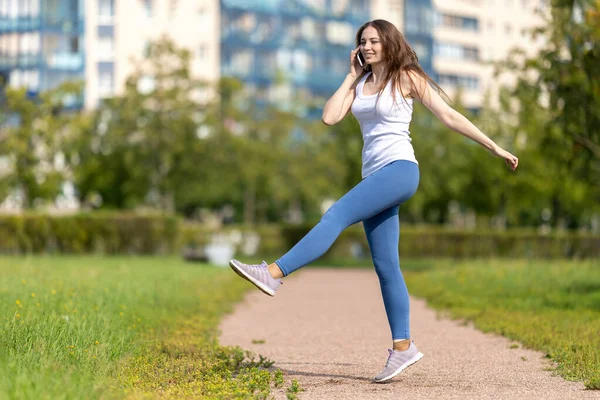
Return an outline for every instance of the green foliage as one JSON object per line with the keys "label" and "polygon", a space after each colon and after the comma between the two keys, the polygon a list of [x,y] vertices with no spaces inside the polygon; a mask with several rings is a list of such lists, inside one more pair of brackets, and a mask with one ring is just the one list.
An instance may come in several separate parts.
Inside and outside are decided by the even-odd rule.
{"label": "green foliage", "polygon": [[[172,254],[184,249],[202,250],[215,234],[239,236],[242,243],[258,235],[257,257],[279,257],[297,243],[313,226],[308,224],[290,225],[263,225],[258,227],[235,225],[217,230],[195,223],[184,222],[174,215],[95,212],[61,216],[29,213],[22,215],[12,215],[0,216],[0,252],[18,254],[41,253],[151,254]],[[463,258],[486,257],[569,258],[600,258],[600,238],[594,235],[578,233],[560,233],[541,235],[532,230],[486,231],[463,231],[441,227],[402,225],[399,246],[400,254],[404,257],[444,257]],[[365,262],[370,262],[368,245],[361,225],[356,225],[344,231],[325,255],[324,261],[353,258],[357,249],[361,250]]]}
{"label": "green foliage", "polygon": [[[440,227],[425,227],[401,226],[399,252],[402,257],[450,257],[460,259],[466,258],[507,257],[530,258],[600,258],[600,237],[592,235],[569,233],[546,235],[540,235],[531,230],[487,231],[462,231]],[[344,231],[324,256],[326,260],[352,257],[352,246],[360,246],[366,258],[370,255],[362,226],[356,225]],[[286,250],[290,248],[312,229],[312,225],[289,225],[282,227],[279,235],[284,241]],[[370,264],[370,259],[365,260]]]}
{"label": "green foliage", "polygon": [[64,150],[64,145],[73,133],[73,128],[81,117],[74,113],[63,112],[65,99],[81,94],[81,83],[65,83],[54,89],[44,93],[35,99],[29,98],[25,89],[5,88],[6,99],[1,106],[1,112],[9,117],[0,128],[0,155],[7,156],[8,166],[6,174],[0,175],[0,198],[5,197],[12,190],[18,190],[26,208],[32,208],[36,200],[51,200],[60,193],[62,181],[66,178],[66,168],[59,160]]}
{"label": "green foliage", "polygon": [[90,253],[113,254],[170,254],[178,250],[179,219],[175,216],[155,214],[139,215],[131,213],[95,212],[61,216],[32,213],[0,216],[0,252],[17,254],[30,253]]}
{"label": "green foliage", "polygon": [[[55,198],[65,180],[74,180],[78,197],[86,208],[119,209],[151,208],[195,218],[204,209],[218,210],[227,204],[236,210],[234,220],[250,226],[282,221],[315,223],[320,217],[322,200],[337,199],[360,181],[362,138],[356,119],[351,115],[332,127],[326,127],[318,121],[307,121],[303,113],[312,106],[299,91],[271,106],[265,104],[282,97],[278,90],[289,83],[280,70],[274,90],[250,87],[233,78],[225,77],[213,85],[193,79],[190,73],[191,55],[164,37],[151,45],[146,57],[138,63],[121,96],[104,100],[97,110],[76,114],[60,112],[61,99],[78,91],[80,86],[70,84],[42,95],[37,103],[27,99],[24,91],[9,89],[1,118],[7,121],[19,119],[21,124],[4,125],[0,133],[0,154],[7,156],[11,173],[0,178],[0,196],[20,188],[29,209]],[[503,89],[498,97],[499,110],[486,106],[477,118],[461,108],[460,94],[453,105],[499,144],[518,155],[522,161],[515,174],[479,146],[441,124],[428,110],[416,103],[411,129],[413,141],[421,173],[420,187],[415,196],[400,209],[402,220],[410,223],[455,224],[455,213],[477,213],[477,227],[539,226],[547,223],[566,228],[590,227],[600,212],[599,110],[598,83],[599,2],[584,1],[554,1],[551,21],[537,33],[548,36],[548,45],[535,58],[527,59],[519,52],[507,66],[519,76],[517,87]],[[66,166],[61,165],[61,155],[66,156]],[[576,3],[583,12],[573,11]]]}
{"label": "green foliage", "polygon": [[600,271],[596,262],[534,261],[473,261],[460,263],[436,260],[405,268],[414,271],[406,274],[408,286],[413,294],[425,297],[430,305],[441,310],[447,310],[453,317],[473,321],[476,327],[486,332],[495,332],[522,343],[527,347],[542,351],[558,364],[558,372],[567,379],[584,381],[588,389],[597,389],[600,376],[600,286]]}
{"label": "green foliage", "polygon": [[299,393],[304,390],[300,386],[297,380],[296,379],[292,379],[291,383],[286,392],[286,396],[288,400],[294,400],[298,399],[298,393]]}
{"label": "green foliage", "polygon": [[206,319],[191,319],[180,325],[178,329],[170,330],[169,334],[163,334],[160,342],[147,348],[127,364],[120,374],[120,381],[126,391],[132,398],[154,396],[158,391],[163,398],[249,398],[266,399],[270,394],[272,386],[276,387],[282,379],[281,372],[277,373],[269,370],[273,362],[261,356],[256,360],[254,354],[236,347],[221,347],[213,340],[197,340],[197,335],[206,330]]}
{"label": "green foliage", "polygon": [[84,202],[91,202],[94,196],[100,196],[105,208],[130,208],[146,204],[158,209],[172,211],[179,205],[178,200],[185,191],[187,183],[198,180],[198,170],[209,166],[202,157],[207,150],[206,143],[197,138],[199,108],[192,96],[204,88],[202,83],[190,78],[190,53],[177,48],[170,40],[164,39],[151,44],[148,57],[127,80],[123,96],[106,100],[95,112],[88,132],[73,143],[70,159],[74,172],[75,181]]}
{"label": "green foliage", "polygon": [[589,220],[590,216],[600,211],[600,132],[597,128],[600,123],[600,64],[600,2],[585,0],[576,1],[552,1],[551,15],[545,26],[535,31],[535,35],[543,35],[547,40],[547,44],[535,57],[527,58],[523,52],[517,51],[504,68],[518,75],[518,84],[506,93],[513,102],[505,101],[503,109],[508,116],[516,116],[514,131],[527,143],[521,154],[532,160],[524,171],[529,179],[519,186],[533,185],[530,194],[523,199],[534,208],[548,208],[552,210],[552,222],[558,226],[576,227],[579,221]]}
{"label": "green foliage", "polygon": [[[302,120],[298,114],[272,106],[258,107],[243,89],[238,81],[225,78],[220,83],[221,102],[213,104],[206,123],[214,129],[214,135],[207,139],[214,142],[210,175],[204,179],[212,184],[208,187],[216,193],[223,193],[220,204],[227,202],[233,203],[243,216],[243,222],[248,225],[282,219],[288,212],[302,207],[303,201],[313,206],[332,192],[343,173],[340,163],[329,152],[333,145],[321,125],[314,122]],[[227,186],[227,192],[223,194],[224,182]]]}

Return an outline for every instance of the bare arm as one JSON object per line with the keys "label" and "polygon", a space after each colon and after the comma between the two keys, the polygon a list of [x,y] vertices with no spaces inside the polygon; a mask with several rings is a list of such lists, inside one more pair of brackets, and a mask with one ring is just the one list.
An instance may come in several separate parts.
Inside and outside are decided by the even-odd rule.
{"label": "bare arm", "polygon": [[496,156],[503,158],[511,169],[514,170],[518,167],[518,158],[503,149],[477,128],[474,124],[461,114],[448,105],[434,89],[429,84],[426,79],[415,73],[409,72],[412,79],[411,90],[410,95],[418,100],[430,110],[444,125],[453,130],[478,143]]}
{"label": "bare arm", "polygon": [[346,116],[350,109],[355,96],[355,89],[362,75],[362,69],[355,58],[358,48],[351,52],[350,59],[350,71],[345,78],[343,82],[338,89],[327,102],[324,107],[322,115],[322,120],[325,124],[330,126],[335,124],[342,120]]}

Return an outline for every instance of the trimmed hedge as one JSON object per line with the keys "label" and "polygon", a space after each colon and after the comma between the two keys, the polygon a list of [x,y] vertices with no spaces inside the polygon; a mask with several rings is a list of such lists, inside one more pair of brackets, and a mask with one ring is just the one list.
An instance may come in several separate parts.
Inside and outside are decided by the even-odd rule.
{"label": "trimmed hedge", "polygon": [[100,212],[61,216],[29,213],[21,215],[8,215],[0,216],[0,253],[22,254],[27,253],[90,253],[113,254],[167,254],[176,251],[179,228],[179,219],[174,216]]}
{"label": "trimmed hedge", "polygon": [[[600,258],[600,236],[573,232],[542,235],[530,229],[516,229],[503,232],[487,231],[458,231],[442,227],[430,226],[417,227],[403,225],[401,229],[399,248],[401,257],[450,257],[459,259],[464,258],[508,257],[515,258]],[[258,232],[261,238],[257,256],[281,256],[307,234],[314,225],[273,225],[253,229],[241,226],[227,228],[225,232],[237,231],[243,236],[249,232]],[[357,224],[344,231],[325,255],[324,259],[347,258],[352,257],[356,252],[361,253],[366,257],[370,257],[368,244],[361,224]],[[206,244],[210,233],[199,225],[189,224],[186,228],[187,242],[199,246]]]}
{"label": "trimmed hedge", "polygon": [[[0,253],[9,254],[44,253],[154,254],[168,254],[179,253],[183,248],[201,249],[213,239],[215,232],[235,239],[240,257],[245,251],[243,244],[254,235],[260,238],[255,255],[263,257],[278,257],[293,247],[314,225],[268,225],[256,227],[229,226],[219,232],[211,231],[200,224],[183,222],[179,217],[159,214],[140,214],[116,212],[96,212],[64,216],[29,213],[22,215],[0,215]],[[501,257],[528,258],[600,258],[600,236],[572,232],[541,235],[531,230],[511,230],[506,232],[480,231],[467,232],[438,227],[418,227],[402,225],[399,246],[401,257],[450,257],[454,258]],[[369,257],[368,245],[361,225],[357,224],[344,231],[324,257],[325,259],[348,258],[360,253],[364,257]]]}

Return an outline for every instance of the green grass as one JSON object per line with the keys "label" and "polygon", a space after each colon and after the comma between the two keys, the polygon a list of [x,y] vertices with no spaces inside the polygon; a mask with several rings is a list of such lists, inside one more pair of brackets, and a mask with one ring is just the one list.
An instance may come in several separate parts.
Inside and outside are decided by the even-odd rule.
{"label": "green grass", "polygon": [[452,317],[472,321],[477,328],[486,332],[495,332],[522,343],[527,347],[540,350],[557,363],[557,372],[568,380],[582,380],[588,389],[600,390],[600,264],[599,260],[583,261],[509,261],[505,260],[477,261],[428,260],[416,262],[402,262],[410,294],[426,298],[432,307],[443,310]]}
{"label": "green grass", "polygon": [[[250,286],[228,270],[197,264],[187,264],[176,258],[35,256],[26,258],[0,256],[0,398],[49,399],[94,398],[268,398],[273,387],[281,387],[285,384],[281,372],[269,370],[272,362],[238,348],[220,347],[217,340],[217,323]],[[454,317],[472,321],[480,330],[500,333],[529,347],[543,351],[558,364],[558,372],[567,379],[582,380],[588,389],[600,389],[600,264],[596,261],[495,261],[403,260],[402,265],[412,294],[426,298],[430,304]],[[301,389],[293,381],[286,393],[293,399]]]}
{"label": "green grass", "polygon": [[45,399],[151,397],[247,397],[264,398],[269,394],[271,385],[278,386],[281,378],[266,369],[272,363],[240,349],[218,346],[216,326],[222,314],[241,298],[248,286],[228,270],[196,264],[186,264],[177,258],[99,257],[27,257],[0,257],[0,398]]}

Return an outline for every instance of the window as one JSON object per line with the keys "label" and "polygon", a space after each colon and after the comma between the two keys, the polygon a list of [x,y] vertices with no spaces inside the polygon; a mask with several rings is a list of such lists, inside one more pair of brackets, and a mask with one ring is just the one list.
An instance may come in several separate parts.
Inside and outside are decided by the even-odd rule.
{"label": "window", "polygon": [[442,26],[452,28],[465,30],[470,31],[478,31],[479,27],[479,23],[478,19],[470,17],[465,17],[448,14],[442,14],[436,13],[435,18],[435,24],[438,26]]}
{"label": "window", "polygon": [[153,0],[142,0],[145,13],[148,18],[152,17],[153,11]]}
{"label": "window", "polygon": [[100,58],[112,58],[114,49],[114,30],[113,26],[98,26],[98,32],[97,30],[98,40],[98,53]]}
{"label": "window", "polygon": [[197,53],[196,55],[198,59],[202,60],[206,60],[208,57],[208,45],[205,43],[201,43],[197,48]]}
{"label": "window", "polygon": [[33,15],[33,0],[22,0],[22,5],[20,11],[20,16],[23,17],[28,17]]}
{"label": "window", "polygon": [[439,74],[438,81],[441,87],[446,86],[455,88],[459,87],[463,87],[469,90],[479,90],[479,78],[472,76],[462,76],[450,74]]}
{"label": "window", "polygon": [[169,9],[169,18],[172,19],[175,17],[177,11],[178,1],[179,0],[170,0]]}
{"label": "window", "polygon": [[479,60],[479,52],[478,48],[474,47],[469,47],[458,44],[448,43],[436,43],[434,46],[435,55],[440,57],[461,60],[471,60],[475,61]]}
{"label": "window", "polygon": [[429,48],[427,44],[421,40],[416,40],[412,45],[412,46],[420,61],[423,62],[423,60],[429,60],[430,56],[429,52]]}
{"label": "window", "polygon": [[331,21],[326,24],[327,39],[331,44],[347,45],[352,46],[353,38],[353,32],[351,24]]}
{"label": "window", "polygon": [[421,4],[414,4],[411,2],[406,2],[406,13],[405,17],[406,25],[406,33],[411,34],[430,34],[433,26],[434,13],[431,5]]}
{"label": "window", "polygon": [[114,15],[114,0],[98,0],[98,14],[100,23],[112,23]]}
{"label": "window", "polygon": [[113,94],[114,86],[114,63],[102,62],[98,64],[98,87],[100,96],[109,96]]}
{"label": "window", "polygon": [[98,43],[98,54],[100,58],[111,58],[113,55],[114,48],[113,44],[113,40],[112,37],[107,36],[103,36],[99,38]]}

